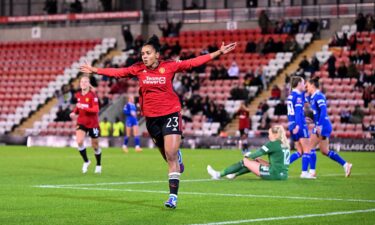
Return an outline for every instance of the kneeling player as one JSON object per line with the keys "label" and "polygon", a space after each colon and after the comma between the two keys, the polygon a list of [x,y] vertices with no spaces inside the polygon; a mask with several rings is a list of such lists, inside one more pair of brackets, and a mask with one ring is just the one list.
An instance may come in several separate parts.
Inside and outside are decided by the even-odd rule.
{"label": "kneeling player", "polygon": [[[268,132],[269,142],[264,145],[258,150],[252,153],[247,153],[244,159],[239,162],[232,165],[220,172],[215,170],[209,165],[207,166],[207,170],[212,179],[219,179],[220,177],[227,176],[227,178],[232,179],[240,175],[251,172],[265,180],[286,180],[288,177],[288,170],[290,155],[289,147],[289,143],[287,138],[283,126],[277,125],[271,128],[270,128]],[[269,162],[258,158],[263,155],[268,155],[269,159]]]}

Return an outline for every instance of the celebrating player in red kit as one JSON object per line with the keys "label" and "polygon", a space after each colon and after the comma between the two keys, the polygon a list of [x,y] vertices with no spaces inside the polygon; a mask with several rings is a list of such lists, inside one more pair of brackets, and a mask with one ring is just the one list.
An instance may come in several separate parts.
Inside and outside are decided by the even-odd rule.
{"label": "celebrating player in red kit", "polygon": [[74,119],[78,113],[77,123],[76,140],[78,145],[78,149],[84,161],[82,172],[86,173],[89,165],[91,163],[87,156],[86,149],[84,142],[85,136],[87,132],[91,138],[92,146],[94,150],[97,164],[95,169],[95,173],[101,173],[101,150],[98,143],[99,131],[99,121],[98,117],[99,109],[98,99],[95,93],[90,90],[91,86],[88,76],[83,76],[80,80],[80,84],[81,92],[76,93],[76,97],[77,101],[76,107],[70,115],[71,118]]}
{"label": "celebrating player in red kit", "polygon": [[179,185],[179,179],[183,168],[179,162],[179,149],[182,135],[181,126],[181,105],[177,94],[174,92],[172,83],[175,73],[193,68],[201,65],[221,55],[232,51],[235,47],[237,43],[232,43],[228,45],[223,44],[218,51],[191,59],[182,61],[165,60],[165,61],[159,60],[160,54],[160,45],[158,37],[154,35],[143,45],[141,52],[142,61],[129,67],[116,69],[112,68],[103,69],[93,67],[87,64],[81,66],[80,71],[86,73],[95,73],[118,78],[133,75],[139,79],[140,91],[140,103],[142,112],[146,119],[146,126],[150,135],[162,154],[163,158],[167,161],[169,169],[169,186],[170,192],[169,199],[165,202],[165,206],[171,208],[176,208],[177,204],[177,197]]}

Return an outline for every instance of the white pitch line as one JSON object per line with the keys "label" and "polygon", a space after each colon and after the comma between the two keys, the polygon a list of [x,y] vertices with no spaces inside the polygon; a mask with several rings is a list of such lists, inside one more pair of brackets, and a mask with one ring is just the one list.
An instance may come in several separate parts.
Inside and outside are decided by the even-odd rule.
{"label": "white pitch line", "polygon": [[[319,174],[317,175],[317,179],[319,179],[319,177],[345,177],[345,174],[343,173],[338,173],[336,174]],[[372,175],[370,174],[356,173],[352,173],[351,176],[357,176]],[[294,175],[296,176],[291,175],[291,176],[288,177],[291,178],[300,178],[300,176],[298,175]]]}
{"label": "white pitch line", "polygon": [[368,213],[375,212],[375,208],[371,208],[371,209],[358,210],[348,211],[343,211],[333,212],[318,214],[308,214],[302,215],[288,216],[276,217],[262,218],[252,219],[242,220],[232,221],[214,222],[210,223],[194,224],[190,224],[193,225],[223,225],[232,224],[249,223],[267,221],[283,220],[294,219],[302,219],[316,217],[323,217],[339,215],[344,215],[362,213]]}
{"label": "white pitch line", "polygon": [[[332,201],[355,202],[360,202],[375,203],[375,200],[361,199],[353,199],[331,198],[323,198],[313,197],[291,196],[287,196],[267,195],[245,194],[238,194],[216,193],[194,192],[179,192],[180,194],[189,195],[215,196],[233,197],[266,198],[288,199],[299,200],[305,200],[328,201]],[[107,191],[129,192],[148,193],[152,193],[165,194],[170,192],[164,191],[147,190],[135,189],[122,189],[104,188],[82,187],[55,186],[51,185],[46,185],[42,186],[37,186],[35,187],[44,188],[61,189],[84,190]]]}
{"label": "white pitch line", "polygon": [[[54,185],[39,185],[34,187],[42,187],[40,188],[47,187],[68,187],[95,186],[115,185],[124,185],[141,184],[145,184],[162,183],[166,183],[169,181],[165,180],[160,181],[162,180],[157,181],[139,181],[121,182],[103,183],[85,184],[72,184]],[[181,180],[181,182],[199,182],[214,181],[211,179],[196,179],[192,180]]]}
{"label": "white pitch line", "polygon": [[[115,185],[124,185],[143,184],[163,183],[167,183],[167,180],[157,180],[155,181],[139,181],[119,182],[100,183],[82,184],[64,184],[58,185],[60,184],[47,185],[39,185],[33,187],[71,187],[90,186],[96,186]],[[206,182],[213,181],[215,180],[209,179],[194,179],[192,180],[181,180],[181,182]],[[329,177],[340,176],[344,176],[344,174],[321,174],[323,175],[319,175],[319,177]],[[364,175],[366,174],[355,173],[357,174],[352,174],[352,176],[359,176]],[[289,176],[289,178],[299,178],[298,174],[297,176]]]}

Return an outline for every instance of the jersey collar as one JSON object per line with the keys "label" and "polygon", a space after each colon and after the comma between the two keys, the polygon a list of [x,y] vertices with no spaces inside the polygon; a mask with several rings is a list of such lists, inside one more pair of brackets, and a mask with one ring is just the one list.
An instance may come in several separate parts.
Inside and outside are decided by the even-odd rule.
{"label": "jersey collar", "polygon": [[298,94],[302,94],[302,92],[298,91],[300,90],[294,89],[291,91],[298,93]]}
{"label": "jersey collar", "polygon": [[312,98],[317,94],[319,93],[319,90],[317,90],[312,94],[311,98]]}

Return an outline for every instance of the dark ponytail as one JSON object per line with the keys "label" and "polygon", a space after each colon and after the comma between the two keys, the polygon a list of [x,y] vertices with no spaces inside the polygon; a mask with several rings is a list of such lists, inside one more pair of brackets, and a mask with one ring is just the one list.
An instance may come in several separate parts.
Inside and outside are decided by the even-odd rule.
{"label": "dark ponytail", "polygon": [[319,77],[315,76],[317,77],[314,77],[310,79],[309,80],[308,82],[313,85],[317,88],[319,88],[320,83],[319,82]]}
{"label": "dark ponytail", "polygon": [[154,48],[156,52],[160,52],[160,48],[161,46],[159,40],[159,39],[155,34],[151,36],[143,45],[143,46],[150,45]]}

